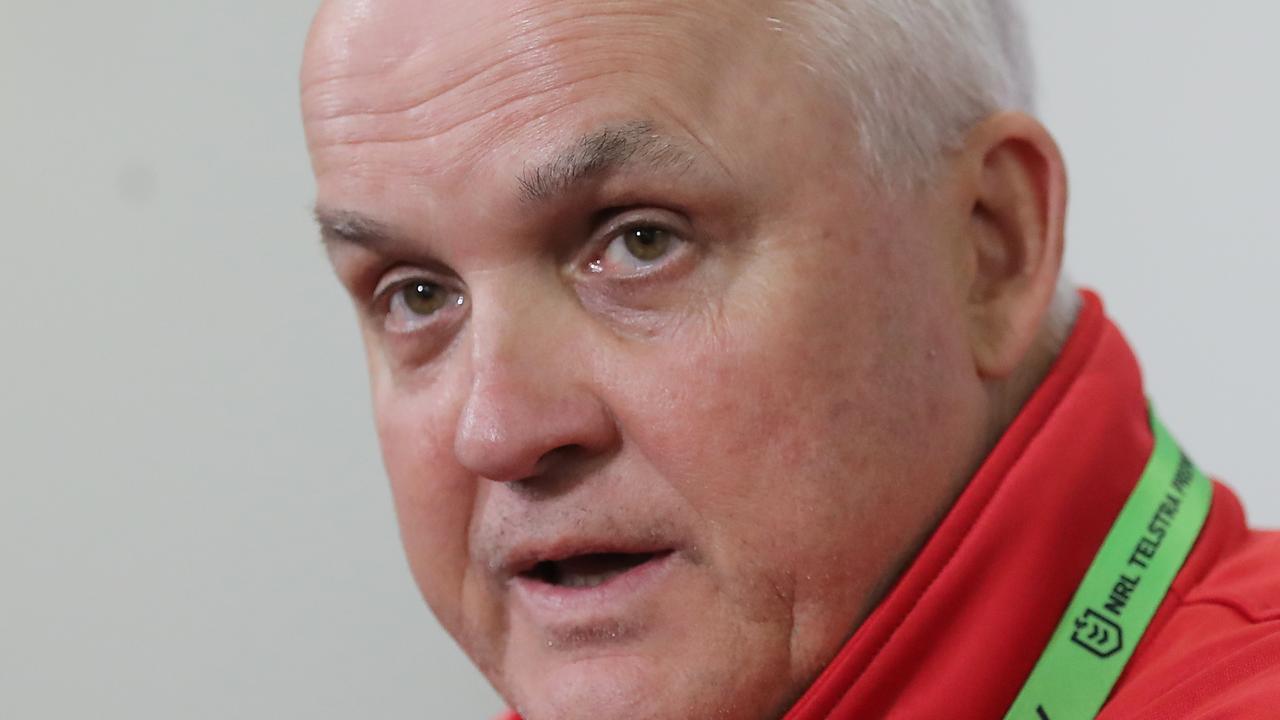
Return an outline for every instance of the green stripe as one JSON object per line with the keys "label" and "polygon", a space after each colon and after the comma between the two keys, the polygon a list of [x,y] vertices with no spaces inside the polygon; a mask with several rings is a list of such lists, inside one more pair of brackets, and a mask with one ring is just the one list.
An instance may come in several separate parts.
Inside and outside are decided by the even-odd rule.
{"label": "green stripe", "polygon": [[1005,720],[1090,720],[1098,714],[1189,554],[1207,518],[1212,496],[1212,483],[1189,461],[1152,410],[1151,421],[1155,439],[1154,451],[1140,479],[1084,577],[1053,636]]}

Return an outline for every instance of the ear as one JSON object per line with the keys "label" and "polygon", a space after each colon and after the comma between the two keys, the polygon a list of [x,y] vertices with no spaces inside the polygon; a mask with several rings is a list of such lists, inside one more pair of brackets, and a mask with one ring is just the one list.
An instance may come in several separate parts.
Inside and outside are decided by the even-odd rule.
{"label": "ear", "polygon": [[956,160],[969,213],[963,222],[960,240],[971,348],[977,370],[983,378],[998,379],[1011,375],[1022,363],[1039,335],[1059,278],[1062,262],[1067,185],[1064,163],[1055,141],[1038,121],[1022,113],[1007,112],[989,118],[972,131]]}

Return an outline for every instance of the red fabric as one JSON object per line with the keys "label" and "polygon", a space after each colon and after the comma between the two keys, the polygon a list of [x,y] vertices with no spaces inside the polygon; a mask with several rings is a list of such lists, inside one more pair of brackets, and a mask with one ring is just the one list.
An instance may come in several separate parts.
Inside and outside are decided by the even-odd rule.
{"label": "red fabric", "polygon": [[[898,719],[1001,720],[1022,686],[1106,534],[1144,468],[1153,444],[1139,368],[1122,335],[1104,315],[1099,298],[1088,292],[1075,331],[1048,377],[1036,391],[902,578],[784,720],[841,720]],[[1249,531],[1239,502],[1224,485],[1215,482],[1213,505],[1199,540],[1098,720],[1215,720],[1280,717],[1280,534]]]}

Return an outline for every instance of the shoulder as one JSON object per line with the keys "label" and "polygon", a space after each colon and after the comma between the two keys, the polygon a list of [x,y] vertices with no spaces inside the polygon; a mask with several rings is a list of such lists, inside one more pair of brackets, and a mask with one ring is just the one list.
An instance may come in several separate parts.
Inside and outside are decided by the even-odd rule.
{"label": "shoulder", "polygon": [[1280,532],[1249,532],[1214,564],[1201,581],[1171,599],[1169,610],[1152,625],[1153,634],[1139,646],[1130,670],[1100,719],[1165,720],[1214,720],[1273,716],[1280,707]]}
{"label": "shoulder", "polygon": [[1238,611],[1243,619],[1253,622],[1266,622],[1280,620],[1280,531],[1253,531],[1235,550],[1220,561],[1201,583],[1186,593],[1184,607],[1200,604],[1217,604],[1230,607]]}

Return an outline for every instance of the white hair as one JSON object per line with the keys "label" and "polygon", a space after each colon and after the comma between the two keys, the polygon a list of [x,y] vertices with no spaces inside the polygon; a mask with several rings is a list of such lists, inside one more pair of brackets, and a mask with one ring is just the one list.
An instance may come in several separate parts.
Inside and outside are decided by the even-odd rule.
{"label": "white hair", "polygon": [[[789,18],[796,22],[818,74],[836,81],[855,117],[862,162],[870,179],[891,192],[916,186],[931,179],[946,152],[960,145],[972,127],[1000,110],[1035,111],[1035,76],[1031,50],[1018,0],[786,0]],[[1045,333],[1053,344],[1065,343],[1079,309],[1079,297],[1072,281],[1063,273],[1045,320]]]}
{"label": "white hair", "polygon": [[818,73],[837,82],[854,114],[865,167],[880,183],[895,187],[927,179],[946,150],[959,144],[976,123],[1002,109],[1032,110],[1035,102],[1034,73],[1025,27],[1016,0],[787,0],[788,13],[798,26]]}

